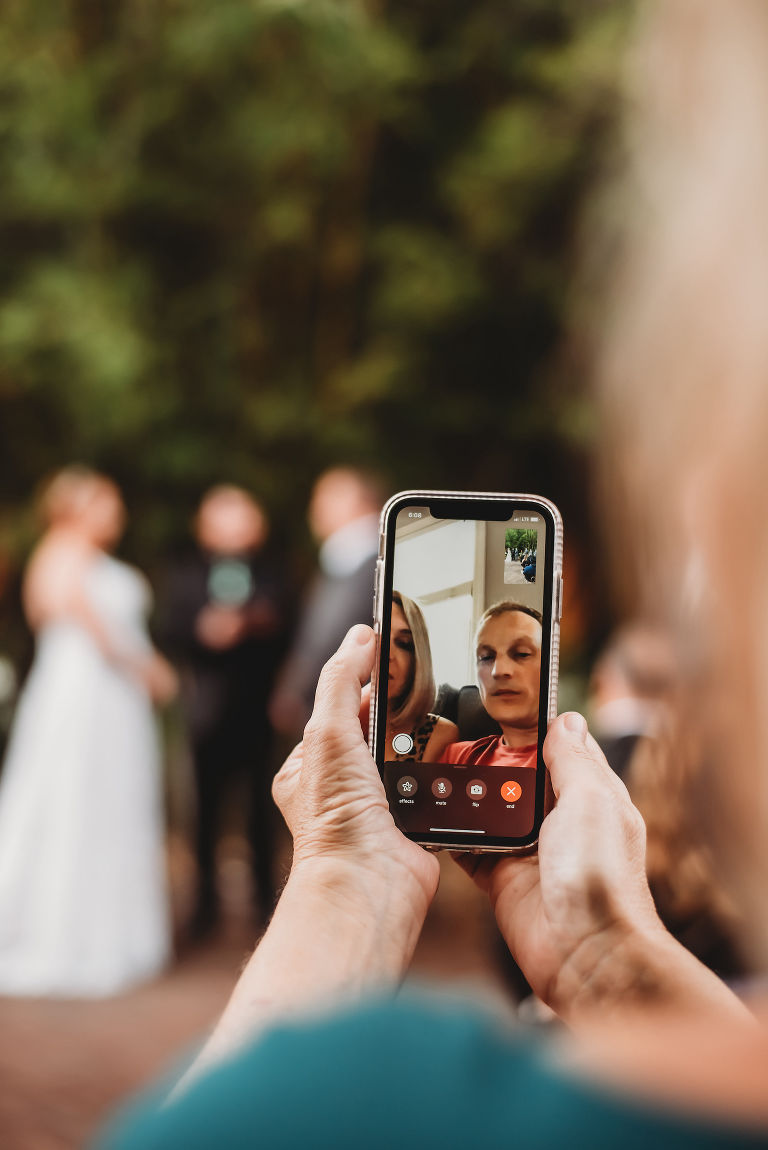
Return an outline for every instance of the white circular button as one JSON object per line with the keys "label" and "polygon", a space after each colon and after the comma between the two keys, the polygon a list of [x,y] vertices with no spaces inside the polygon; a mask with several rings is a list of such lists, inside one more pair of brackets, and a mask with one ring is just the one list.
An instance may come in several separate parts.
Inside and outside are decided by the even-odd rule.
{"label": "white circular button", "polygon": [[413,749],[414,741],[410,734],[406,733],[399,733],[392,739],[392,747],[397,754],[407,754]]}

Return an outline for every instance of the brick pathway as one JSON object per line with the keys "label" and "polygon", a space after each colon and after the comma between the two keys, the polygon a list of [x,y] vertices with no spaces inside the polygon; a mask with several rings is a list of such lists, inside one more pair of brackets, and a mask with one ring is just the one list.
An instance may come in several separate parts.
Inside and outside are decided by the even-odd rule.
{"label": "brick pathway", "polygon": [[[165,977],[130,994],[98,1002],[76,1002],[0,999],[0,1146],[5,1150],[80,1150],[114,1108],[158,1075],[203,1035],[219,1014],[251,945],[237,891],[230,901],[228,931],[214,943],[187,952]],[[412,969],[413,979],[458,983],[470,994],[499,997],[500,1008],[505,1010],[504,991],[496,965],[491,920],[485,901],[449,859],[444,860],[440,892],[432,909]]]}

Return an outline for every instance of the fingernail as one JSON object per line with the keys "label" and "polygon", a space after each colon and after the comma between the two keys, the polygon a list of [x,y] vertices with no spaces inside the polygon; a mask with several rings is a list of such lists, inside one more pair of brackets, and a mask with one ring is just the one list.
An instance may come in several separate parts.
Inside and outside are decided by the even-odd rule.
{"label": "fingernail", "polygon": [[362,645],[366,644],[369,640],[371,632],[369,628],[363,624],[356,624],[347,632],[346,641],[352,643],[356,643]]}
{"label": "fingernail", "polygon": [[582,741],[586,741],[587,733],[587,725],[586,721],[582,715],[576,712],[567,712],[563,719],[565,728],[571,733],[580,737]]}

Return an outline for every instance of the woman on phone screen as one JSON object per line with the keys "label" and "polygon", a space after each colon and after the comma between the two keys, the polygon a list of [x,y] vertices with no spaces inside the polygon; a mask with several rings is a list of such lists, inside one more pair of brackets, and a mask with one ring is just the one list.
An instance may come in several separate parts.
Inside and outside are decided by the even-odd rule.
{"label": "woman on phone screen", "polygon": [[[417,761],[430,762],[445,761],[445,748],[458,738],[458,729],[455,724],[431,712],[436,695],[429,638],[422,612],[414,601],[396,591],[392,595],[386,744],[388,758],[399,761]],[[393,742],[398,735],[407,737],[403,741],[411,740],[411,749],[399,752]]]}

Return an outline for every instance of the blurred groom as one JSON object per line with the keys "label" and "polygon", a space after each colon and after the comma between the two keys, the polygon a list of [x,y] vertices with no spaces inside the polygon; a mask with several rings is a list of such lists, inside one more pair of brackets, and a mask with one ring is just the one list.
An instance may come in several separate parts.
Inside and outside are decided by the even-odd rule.
{"label": "blurred groom", "polygon": [[274,727],[293,742],[299,740],[311,713],[320,671],[348,629],[357,622],[371,623],[380,508],[385,500],[384,485],[377,475],[357,468],[339,466],[324,472],[315,482],[308,509],[308,524],[319,546],[318,571],[309,589],[290,652],[280,672],[269,710]]}

